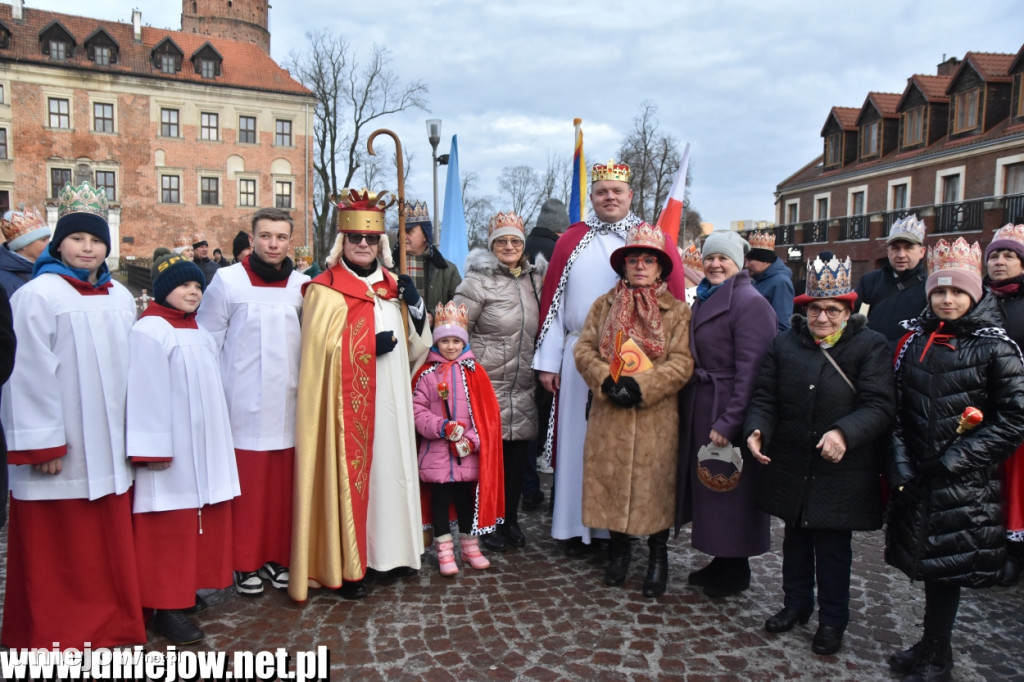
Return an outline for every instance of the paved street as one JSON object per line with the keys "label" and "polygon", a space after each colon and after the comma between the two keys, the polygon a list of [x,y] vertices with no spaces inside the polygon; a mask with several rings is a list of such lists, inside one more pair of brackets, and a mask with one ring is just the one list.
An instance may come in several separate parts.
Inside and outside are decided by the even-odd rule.
{"label": "paved street", "polygon": [[[691,550],[686,532],[670,544],[671,581],[667,594],[655,601],[639,595],[646,564],[646,543],[635,543],[629,579],[622,588],[605,587],[601,558],[567,559],[546,532],[546,510],[523,514],[523,527],[530,541],[525,549],[489,555],[493,566],[484,572],[463,568],[455,579],[440,578],[432,554],[419,574],[407,579],[379,581],[363,602],[344,601],[332,593],[313,591],[305,607],[291,602],[283,592],[270,590],[261,597],[245,598],[228,589],[210,595],[211,608],[197,617],[208,638],[197,648],[226,651],[287,649],[292,652],[330,647],[331,679],[390,680],[689,680],[894,680],[883,661],[890,651],[916,642],[923,610],[923,590],[881,562],[882,532],[855,535],[852,618],[842,650],[835,656],[819,657],[809,650],[817,619],[788,633],[773,636],[762,629],[765,618],[781,606],[781,526],[776,525],[772,552],[752,561],[754,573],[750,590],[733,597],[713,601],[685,583],[688,572],[703,565],[705,558]],[[1024,587],[965,591],[954,641],[956,680],[1024,680],[1018,656],[1024,637]],[[168,642],[153,636],[148,647],[164,649]]]}

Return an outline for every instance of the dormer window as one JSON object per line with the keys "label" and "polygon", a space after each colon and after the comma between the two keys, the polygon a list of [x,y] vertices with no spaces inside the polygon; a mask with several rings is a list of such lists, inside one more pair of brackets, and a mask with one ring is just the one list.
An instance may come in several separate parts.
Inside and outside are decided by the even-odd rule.
{"label": "dormer window", "polygon": [[837,165],[841,163],[842,144],[842,134],[835,134],[826,137],[826,157],[825,166],[832,166]]}
{"label": "dormer window", "polygon": [[861,131],[861,156],[864,157],[877,155],[879,150],[879,136],[880,122],[876,121],[862,126]]}
{"label": "dormer window", "polygon": [[958,133],[975,129],[978,125],[978,106],[979,102],[980,88],[976,88],[971,90],[955,94],[954,99],[954,132]]}
{"label": "dormer window", "polygon": [[0,23],[0,49],[8,49],[10,45],[11,32],[4,24]]}
{"label": "dormer window", "polygon": [[155,47],[151,53],[153,67],[165,74],[173,75],[180,71],[184,53],[168,36]]}
{"label": "dormer window", "polygon": [[904,146],[911,146],[923,142],[924,107],[916,107],[908,111],[903,114],[903,142]]}
{"label": "dormer window", "polygon": [[86,48],[88,59],[92,61],[99,66],[109,66],[118,63],[118,59],[119,47],[117,43],[103,28],[98,29],[85,40],[84,44]]}
{"label": "dormer window", "polygon": [[57,21],[53,21],[42,30],[39,35],[40,44],[42,53],[54,61],[65,61],[73,57],[76,42],[71,34]]}
{"label": "dormer window", "polygon": [[205,79],[213,79],[221,75],[221,71],[222,57],[210,43],[206,42],[197,50],[192,54],[191,59],[195,72]]}

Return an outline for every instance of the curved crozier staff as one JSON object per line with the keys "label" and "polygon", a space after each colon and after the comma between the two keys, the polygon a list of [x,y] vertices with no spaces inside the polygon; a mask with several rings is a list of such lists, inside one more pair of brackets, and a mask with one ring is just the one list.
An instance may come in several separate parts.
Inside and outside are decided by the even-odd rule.
{"label": "curved crozier staff", "polygon": [[[376,155],[373,146],[374,139],[381,134],[387,135],[393,139],[396,149],[398,224],[398,274],[406,274],[406,229],[405,225],[406,215],[406,204],[404,186],[404,166],[401,142],[396,133],[388,129],[377,129],[367,138],[367,150],[370,155]],[[402,317],[406,335],[408,334],[407,306],[403,299],[402,305]]]}

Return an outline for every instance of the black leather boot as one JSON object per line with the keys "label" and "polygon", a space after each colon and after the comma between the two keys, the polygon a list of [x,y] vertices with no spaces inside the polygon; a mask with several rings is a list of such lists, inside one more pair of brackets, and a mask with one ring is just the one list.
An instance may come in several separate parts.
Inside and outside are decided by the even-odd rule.
{"label": "black leather boot", "polygon": [[749,588],[750,582],[750,572],[749,559],[745,557],[739,558],[720,558],[720,567],[716,574],[710,578],[704,588],[705,595],[712,598],[721,598],[737,594]]}
{"label": "black leather boot", "polygon": [[911,674],[903,678],[903,682],[950,682],[952,678],[952,672],[953,664],[951,647],[949,638],[926,635],[924,641],[924,650],[921,658]]}
{"label": "black leather boot", "polygon": [[1007,587],[1015,585],[1019,582],[1024,561],[1024,541],[1007,542],[1007,553],[1006,562],[998,578],[998,584]]}
{"label": "black leather boot", "polygon": [[907,649],[894,653],[887,660],[889,666],[894,672],[906,674],[913,672],[921,660],[925,652],[925,640],[923,639]]}
{"label": "black leather boot", "polygon": [[605,583],[610,586],[621,586],[625,580],[631,557],[631,550],[630,537],[622,533],[612,532],[609,544],[609,563],[605,572]]}
{"label": "black leather boot", "polygon": [[668,574],[667,545],[669,530],[667,529],[651,535],[648,539],[649,553],[648,571],[643,584],[643,596],[648,597],[658,597],[665,593],[667,586]]}

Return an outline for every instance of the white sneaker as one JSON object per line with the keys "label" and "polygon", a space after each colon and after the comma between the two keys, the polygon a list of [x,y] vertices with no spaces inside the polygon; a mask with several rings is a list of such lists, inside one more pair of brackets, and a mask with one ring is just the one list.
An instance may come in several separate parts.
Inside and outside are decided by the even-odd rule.
{"label": "white sneaker", "polygon": [[263,582],[257,572],[252,572],[234,571],[234,584],[237,592],[242,595],[251,596],[261,594],[264,590]]}
{"label": "white sneaker", "polygon": [[266,562],[258,571],[258,576],[268,582],[274,587],[280,589],[284,589],[288,587],[289,581],[289,569],[275,562]]}

